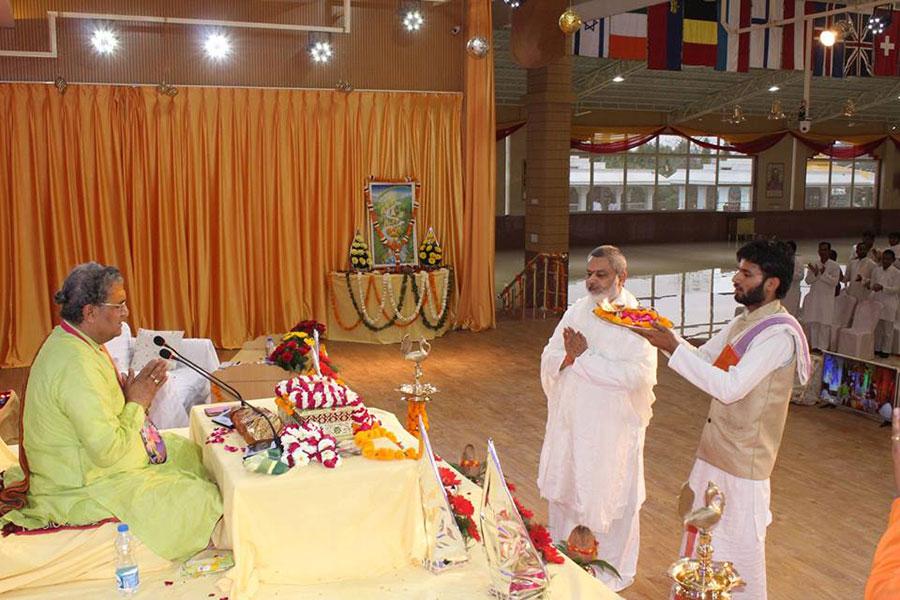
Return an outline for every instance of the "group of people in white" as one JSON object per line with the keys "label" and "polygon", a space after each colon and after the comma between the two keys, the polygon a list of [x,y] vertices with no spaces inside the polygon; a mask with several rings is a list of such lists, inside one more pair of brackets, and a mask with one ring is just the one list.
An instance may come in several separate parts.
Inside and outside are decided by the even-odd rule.
{"label": "group of people in white", "polygon": [[[824,351],[836,351],[834,329],[843,325],[840,320],[844,317],[836,313],[837,299],[842,294],[853,298],[854,311],[873,310],[877,312],[878,319],[874,334],[874,354],[884,358],[892,353],[894,330],[900,299],[900,270],[898,260],[900,256],[900,233],[890,233],[889,238],[889,247],[882,249],[875,248],[873,233],[865,232],[862,241],[854,246],[853,256],[843,271],[836,260],[836,254],[829,242],[821,242],[818,247],[818,257],[804,266],[801,258],[795,257],[794,281],[796,289],[796,304],[785,302],[786,308],[801,320],[806,331],[812,348]],[[799,284],[804,272],[809,291],[803,300],[802,311],[799,309]]]}
{"label": "group of people in white", "polygon": [[[603,319],[593,311],[600,302],[633,309],[639,303],[624,287],[628,274],[625,256],[615,246],[600,246],[589,254],[586,273],[587,295],[569,307],[542,353],[541,382],[548,401],[548,417],[537,482],[542,496],[549,503],[549,528],[554,540],[565,540],[576,525],[588,526],[599,542],[600,557],[614,566],[621,577],[604,572],[597,576],[616,592],[634,583],[639,553],[639,513],[646,496],[643,459],[645,432],[651,419],[657,373],[657,348],[667,356],[669,367],[712,398],[688,482],[694,493],[694,508],[703,504],[707,482],[714,481],[728,498],[728,507],[715,530],[716,559],[732,561],[747,583],[733,598],[743,600],[766,599],[765,538],[771,520],[769,479],[779,450],[795,375],[804,384],[810,376],[809,346],[802,327],[781,303],[796,285],[793,250],[784,242],[759,240],[744,245],[737,253],[738,267],[733,279],[735,300],[745,309],[702,347],[696,348],[659,323],[648,329],[626,328]],[[814,282],[836,272],[826,253],[821,268],[809,268]],[[695,538],[685,533],[681,555],[688,556],[695,550]],[[832,295],[840,277],[833,277]]]}

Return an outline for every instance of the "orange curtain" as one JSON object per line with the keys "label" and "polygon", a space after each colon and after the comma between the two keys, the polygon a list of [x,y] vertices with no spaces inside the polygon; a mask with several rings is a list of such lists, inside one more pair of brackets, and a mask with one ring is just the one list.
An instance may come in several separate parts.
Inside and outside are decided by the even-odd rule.
{"label": "orange curtain", "polygon": [[[465,232],[461,240],[463,262],[471,267],[459,273],[460,289],[457,324],[461,327],[477,331],[495,326],[494,272],[495,182],[496,171],[495,138],[494,63],[492,49],[484,58],[477,58],[467,53],[465,69],[465,113],[463,222]],[[491,0],[467,0],[467,40],[479,35],[490,41],[493,48]]]}
{"label": "orange curtain", "polygon": [[[72,266],[90,259],[120,267],[126,279],[132,328],[184,329],[189,336],[209,337],[221,347],[236,347],[255,335],[284,330],[305,317],[326,321],[326,278],[329,271],[346,269],[348,250],[355,230],[368,231],[363,187],[369,175],[397,180],[408,176],[420,182],[419,238],[432,226],[459,278],[459,303],[475,316],[492,309],[493,296],[471,283],[486,278],[482,248],[493,250],[493,228],[462,226],[475,220],[463,201],[462,98],[459,94],[357,92],[206,88],[182,88],[176,97],[161,96],[153,88],[71,85],[63,96],[49,85],[5,84],[0,86],[0,234],[0,277],[6,293],[0,307],[0,365],[28,365],[59,314],[51,298]],[[493,194],[484,203],[492,208]]]}

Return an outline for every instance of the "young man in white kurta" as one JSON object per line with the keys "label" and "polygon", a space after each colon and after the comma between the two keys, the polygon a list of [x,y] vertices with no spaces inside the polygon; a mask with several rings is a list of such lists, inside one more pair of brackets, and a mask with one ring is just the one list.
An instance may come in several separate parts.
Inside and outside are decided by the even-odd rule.
{"label": "young man in white kurta", "polygon": [[602,246],[593,251],[588,264],[588,296],[582,298],[567,310],[543,352],[541,362],[541,380],[548,402],[548,418],[539,467],[538,484],[541,494],[549,503],[549,528],[554,540],[565,540],[576,525],[586,525],[599,540],[599,557],[611,563],[622,576],[621,580],[605,573],[599,577],[613,590],[620,591],[632,583],[636,572],[639,547],[639,512],[646,495],[643,464],[644,435],[652,414],[653,388],[656,382],[657,352],[649,343],[628,329],[604,321],[592,312],[597,302],[606,299],[614,303],[636,308],[638,302],[622,285],[627,275],[624,257],[613,246]]}
{"label": "young man in white kurta", "polygon": [[882,264],[872,271],[869,286],[872,292],[872,299],[882,304],[875,333],[875,352],[883,357],[889,356],[891,352],[895,320],[898,307],[898,294],[900,294],[900,272],[895,265],[895,257],[893,251],[889,249],[882,253]]}
{"label": "young man in white kurta", "polygon": [[855,257],[848,262],[845,278],[846,286],[843,292],[861,301],[871,298],[871,292],[868,287],[872,272],[877,266],[876,262],[869,257],[868,248],[864,243],[858,243],[855,248]]}
{"label": "young man in white kurta", "polygon": [[810,289],[803,302],[802,321],[808,333],[811,347],[822,350],[829,350],[832,323],[834,315],[835,288],[841,280],[841,270],[839,265],[834,261],[830,259],[831,245],[827,242],[820,242],[818,251],[819,260],[807,265],[806,282],[810,285]]}
{"label": "young man in white kurta", "polygon": [[[767,526],[771,523],[769,478],[781,442],[795,370],[803,384],[808,380],[810,365],[805,339],[799,326],[780,304],[790,282],[791,259],[784,243],[757,240],[741,248],[739,270],[734,277],[735,299],[747,308],[700,349],[695,349],[665,328],[657,328],[644,334],[654,345],[671,354],[668,366],[713,397],[695,462],[689,478],[690,486],[695,493],[695,508],[703,505],[703,493],[709,481],[715,482],[724,493],[727,501],[722,519],[713,529],[714,559],[732,561],[747,585],[732,595],[735,600],[762,600],[766,598],[765,540]],[[777,323],[761,329],[736,361],[720,363],[740,335],[762,325],[768,318]]]}

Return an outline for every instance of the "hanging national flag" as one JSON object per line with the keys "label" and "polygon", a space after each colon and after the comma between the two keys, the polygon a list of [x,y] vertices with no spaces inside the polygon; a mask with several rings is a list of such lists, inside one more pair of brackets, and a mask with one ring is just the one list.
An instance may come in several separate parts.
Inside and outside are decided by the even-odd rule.
{"label": "hanging national flag", "polygon": [[647,59],[647,14],[645,8],[631,12],[586,22],[573,36],[573,54],[577,55],[618,59],[643,60]]}
{"label": "hanging national flag", "polygon": [[608,57],[608,33],[606,27],[606,19],[598,19],[583,23],[582,27],[573,34],[573,55],[597,57]]}
{"label": "hanging national flag", "polygon": [[805,13],[806,0],[783,0],[783,18],[787,20],[795,17],[799,17],[795,22],[785,25],[782,29],[782,49],[781,68],[788,70],[803,70],[805,66],[804,60],[805,30],[804,21],[802,17]]}
{"label": "hanging national flag", "polygon": [[[750,35],[749,64],[750,68],[757,68],[780,69],[782,53],[782,27],[769,27],[752,31]],[[751,25],[765,25],[774,21],[779,21],[783,20],[784,0],[751,0]]]}
{"label": "hanging national flag", "polygon": [[684,6],[682,0],[672,0],[648,7],[648,69],[681,70],[682,64],[683,36]]}
{"label": "hanging national flag", "polygon": [[[813,75],[820,76],[840,78],[844,76],[844,43],[840,37],[833,46],[827,47],[819,42],[819,36],[825,29],[835,29],[835,23],[845,18],[845,15],[830,15],[813,19],[813,42],[811,50]],[[832,10],[845,6],[833,3],[806,2],[806,14],[818,13]]]}
{"label": "hanging national flag", "polygon": [[[749,55],[750,33],[739,34],[735,32],[740,28],[750,26],[751,10],[750,0],[720,0],[719,5],[719,22],[717,26],[717,37],[718,35],[716,69],[722,71],[747,72],[749,65]],[[728,24],[728,30],[723,26],[723,22]]]}
{"label": "hanging national flag", "polygon": [[609,57],[619,59],[645,60],[647,56],[647,14],[645,8],[614,16],[609,18]]}
{"label": "hanging national flag", "polygon": [[683,0],[684,5],[683,12],[684,16],[683,33],[683,63],[687,65],[701,65],[715,67],[717,63],[718,19],[717,3],[708,2],[704,0]]}
{"label": "hanging national flag", "polygon": [[874,47],[873,38],[873,33],[868,24],[871,15],[858,13],[851,13],[844,16],[850,26],[849,30],[843,36],[844,48],[844,76],[850,76],[867,77],[873,75],[873,51]]}
{"label": "hanging national flag", "polygon": [[900,44],[900,11],[880,12],[883,18],[890,14],[890,23],[882,34],[874,35],[874,56],[873,73],[877,76],[898,76],[898,44]]}

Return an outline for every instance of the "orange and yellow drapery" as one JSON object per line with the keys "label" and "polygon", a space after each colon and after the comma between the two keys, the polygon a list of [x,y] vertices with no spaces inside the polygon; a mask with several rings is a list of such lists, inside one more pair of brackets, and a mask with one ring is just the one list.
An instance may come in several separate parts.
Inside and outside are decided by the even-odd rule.
{"label": "orange and yellow drapery", "polygon": [[[90,259],[119,266],[126,279],[133,328],[184,329],[189,336],[211,337],[218,346],[235,347],[257,334],[284,330],[301,318],[325,319],[327,304],[325,279],[331,271],[345,268],[353,231],[365,228],[364,182],[369,175],[397,179],[409,176],[421,183],[420,235],[431,225],[460,276],[458,316],[463,324],[477,330],[492,325],[493,197],[483,175],[464,190],[462,100],[461,94],[311,91],[231,88],[183,88],[175,98],[157,94],[156,89],[72,84],[63,96],[47,84],[0,84],[0,253],[0,279],[4,292],[0,308],[0,366],[28,365],[57,318],[52,298],[71,266]],[[485,132],[493,145],[493,102],[488,117],[469,107],[465,120],[490,123]],[[476,168],[494,170],[493,161],[475,147]],[[467,162],[473,140],[466,138]]]}

